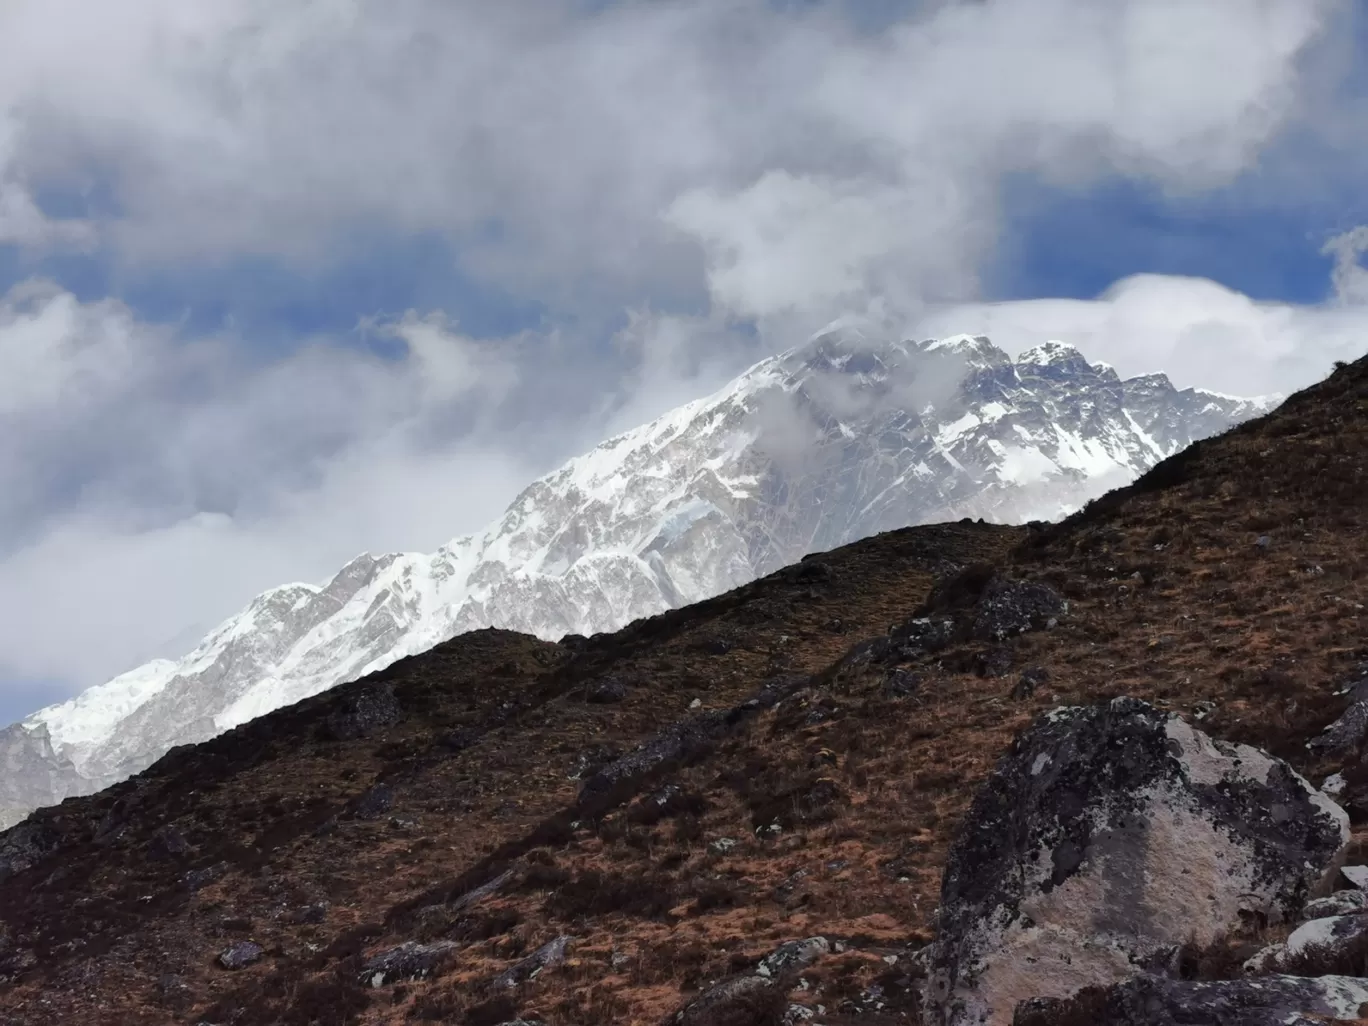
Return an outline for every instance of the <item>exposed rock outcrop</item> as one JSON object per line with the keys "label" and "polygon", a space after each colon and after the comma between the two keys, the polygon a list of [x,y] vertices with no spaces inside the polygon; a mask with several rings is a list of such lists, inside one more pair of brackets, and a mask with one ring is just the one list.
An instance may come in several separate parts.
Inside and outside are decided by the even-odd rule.
{"label": "exposed rock outcrop", "polygon": [[233,944],[219,954],[217,961],[222,967],[229,970],[239,970],[255,963],[263,957],[264,950],[261,945],[252,941],[241,941]]}
{"label": "exposed rock outcrop", "polygon": [[1327,1018],[1357,1020],[1364,1003],[1368,1001],[1368,979],[1339,976],[1312,978],[1273,976],[1228,981],[1192,982],[1145,976],[1103,990],[1086,993],[1073,1000],[1039,999],[1023,1003],[1012,1020],[1013,1026],[1315,1026],[1327,1026]]}
{"label": "exposed rock outcrop", "polygon": [[564,962],[570,937],[561,935],[543,945],[534,952],[497,976],[493,982],[493,988],[502,989],[515,987],[527,982],[546,969],[559,965]]}
{"label": "exposed rock outcrop", "polygon": [[1335,870],[1349,836],[1346,813],[1285,764],[1250,747],[1218,742],[1137,699],[1118,699],[1101,706],[1055,710],[1019,736],[976,799],[945,866],[937,940],[931,954],[927,998],[932,1020],[952,1026],[1010,1023],[1016,1005],[1026,999],[1066,995],[1165,967],[1185,941],[1207,944],[1251,915],[1277,922],[1292,916]]}
{"label": "exposed rock outcrop", "polygon": [[422,978],[431,974],[449,961],[458,947],[456,943],[449,941],[441,941],[429,944],[407,942],[378,953],[364,963],[359,977],[363,985],[376,988],[402,980]]}

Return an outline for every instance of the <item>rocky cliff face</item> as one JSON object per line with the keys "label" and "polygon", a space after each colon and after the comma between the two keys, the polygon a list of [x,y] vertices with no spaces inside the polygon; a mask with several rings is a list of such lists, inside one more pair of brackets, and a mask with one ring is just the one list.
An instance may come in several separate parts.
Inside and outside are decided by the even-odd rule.
{"label": "rocky cliff face", "polygon": [[179,661],[157,660],[0,732],[0,764],[9,770],[0,791],[0,827],[69,794],[90,793],[139,771],[175,745],[201,741],[270,711],[382,667],[463,632],[493,625],[546,638],[614,630],[635,619],[724,592],[812,553],[905,525],[976,517],[1004,523],[1054,518],[1131,479],[1180,448],[1266,410],[1272,403],[1174,387],[1162,374],[1126,379],[1055,341],[1011,359],[986,338],[965,336],[929,341],[877,342],[846,332],[822,335],[803,347],[761,362],[721,390],[603,444],[528,487],[496,523],[428,554],[361,555],[321,586],[294,583],[262,594]]}

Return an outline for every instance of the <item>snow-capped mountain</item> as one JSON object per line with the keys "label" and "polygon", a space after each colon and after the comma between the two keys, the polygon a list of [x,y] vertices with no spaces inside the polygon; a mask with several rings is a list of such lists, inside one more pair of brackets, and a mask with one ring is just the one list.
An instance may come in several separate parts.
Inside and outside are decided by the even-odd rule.
{"label": "snow-capped mountain", "polygon": [[289,584],[264,593],[212,632],[183,660],[156,660],[0,732],[0,827],[65,796],[97,790],[144,769],[172,746],[204,740],[264,713],[377,669],[465,631],[493,625],[549,638],[613,630],[632,620],[725,591],[801,558],[894,527],[973,516],[1002,522],[1055,518],[1135,476],[1188,444],[1271,408],[1274,400],[1246,400],[1194,389],[1177,390],[1162,373],[1123,380],[1107,365],[1091,365],[1072,347],[1052,341],[1011,359],[982,336],[888,343],[837,330],[751,368],[724,388],[602,444],[529,486],[494,524],[428,554],[360,555],[323,585]]}

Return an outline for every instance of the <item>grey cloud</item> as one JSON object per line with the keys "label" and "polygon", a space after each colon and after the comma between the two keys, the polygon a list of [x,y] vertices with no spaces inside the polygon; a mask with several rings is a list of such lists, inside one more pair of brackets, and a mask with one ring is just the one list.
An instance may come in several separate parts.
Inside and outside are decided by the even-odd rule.
{"label": "grey cloud", "polygon": [[[0,426],[26,444],[0,449],[0,672],[97,680],[148,654],[187,624],[217,619],[265,585],[326,574],[361,548],[428,548],[491,517],[523,482],[561,458],[720,384],[742,367],[853,311],[878,334],[984,332],[1010,347],[1061,334],[1130,372],[1172,365],[1178,380],[1245,392],[1306,375],[1350,346],[1362,316],[1352,303],[1333,310],[1264,306],[1208,282],[1133,278],[1096,303],[976,305],[978,269],[996,241],[1003,176],[1023,170],[1074,187],[1120,172],[1183,191],[1218,186],[1250,167],[1305,105],[1306,58],[1343,7],[1332,0],[1019,0],[923,4],[877,32],[849,21],[838,4],[783,11],[762,0],[616,4],[588,14],[573,0],[308,0],[304,2],[12,0],[0,15],[0,244],[105,246],[118,262],[152,274],[164,263],[207,269],[252,253],[313,266],[364,231],[444,234],[471,275],[546,305],[548,324],[516,339],[469,339],[444,312],[420,311],[361,326],[404,352],[395,362],[321,338],[270,364],[250,363],[231,336],[188,339],[113,302],[80,303],[54,285],[27,286],[0,302]],[[42,213],[35,197],[49,190],[108,190],[112,210],[68,221]],[[79,653],[68,643],[75,620],[90,642]],[[612,347],[602,335],[629,311]]]}
{"label": "grey cloud", "polygon": [[875,36],[856,31],[833,6],[783,13],[763,3],[616,4],[579,17],[572,3],[507,4],[422,1],[281,4],[235,0],[209,6],[137,0],[116,9],[33,0],[7,8],[0,77],[13,143],[0,151],[0,180],[19,189],[80,174],[93,163],[110,177],[123,212],[98,227],[129,258],[214,260],[245,251],[321,260],[341,224],[370,223],[397,232],[441,230],[460,242],[468,268],[559,307],[696,295],[710,282],[715,300],[750,316],[801,306],[828,320],[859,299],[888,293],[961,299],[974,293],[974,269],[993,239],[997,183],[1003,173],[1022,169],[1081,184],[1112,171],[1153,176],[1178,189],[1219,184],[1249,166],[1295,105],[1300,56],[1335,12],[1334,0],[1234,0],[1214,6],[1167,0],[1014,0],[924,7]]}

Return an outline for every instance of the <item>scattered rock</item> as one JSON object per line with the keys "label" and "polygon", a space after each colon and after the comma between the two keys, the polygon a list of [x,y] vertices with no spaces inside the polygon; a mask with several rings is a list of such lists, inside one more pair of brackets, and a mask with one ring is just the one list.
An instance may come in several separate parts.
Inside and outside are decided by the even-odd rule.
{"label": "scattered rock", "polygon": [[819,959],[830,952],[830,945],[825,937],[817,936],[802,940],[794,940],[782,944],[771,953],[760,960],[755,971],[760,976],[776,980],[793,976],[812,965]]}
{"label": "scattered rock", "polygon": [[217,961],[224,968],[230,970],[239,970],[255,963],[261,959],[264,953],[263,947],[254,941],[240,941],[231,945],[219,954]]}
{"label": "scattered rock", "polygon": [[1266,550],[1271,546],[1271,537],[1267,535],[1261,535],[1256,538],[1254,545],[1259,549]]}
{"label": "scattered rock", "polygon": [[173,825],[168,824],[155,832],[148,843],[148,854],[154,858],[165,860],[182,858],[192,853],[192,847],[182,833]]}
{"label": "scattered rock", "polygon": [[1171,958],[1177,946],[1191,939],[1203,946],[1239,924],[1243,912],[1275,922],[1288,918],[1327,877],[1349,840],[1345,812],[1282,762],[1250,747],[1220,743],[1139,700],[1124,698],[1099,706],[1054,710],[1020,735],[978,795],[947,860],[926,997],[947,1025],[1008,1022],[1019,1000],[1044,996],[1064,997],[1086,986],[1111,984]]}
{"label": "scattered rock", "polygon": [[173,974],[165,974],[157,978],[153,988],[161,998],[174,1000],[188,993],[189,987],[181,977]]}
{"label": "scattered rock", "polygon": [[912,618],[893,628],[887,639],[874,639],[880,643],[874,657],[883,661],[889,661],[913,659],[925,654],[933,654],[946,648],[954,638],[955,625],[953,620],[942,617],[918,617]]}
{"label": "scattered rock", "polygon": [[393,789],[386,783],[382,782],[374,785],[365,792],[358,798],[354,807],[354,814],[356,818],[364,820],[372,820],[377,819],[384,815],[393,807]]}
{"label": "scattered rock", "polygon": [[1368,699],[1355,702],[1338,718],[1307,744],[1311,750],[1323,753],[1352,751],[1357,748],[1368,734]]}
{"label": "scattered rock", "polygon": [[580,790],[579,803],[583,805],[631,784],[668,762],[684,759],[699,752],[725,731],[727,724],[726,715],[719,711],[708,711],[671,725],[650,741],[602,768],[586,781]]}
{"label": "scattered rock", "polygon": [[226,862],[219,862],[209,866],[187,872],[181,879],[183,884],[192,892],[197,891],[217,880],[227,873],[229,867]]}
{"label": "scattered rock", "polygon": [[328,905],[321,903],[306,905],[292,911],[287,918],[292,924],[319,924],[325,921]]}
{"label": "scattered rock", "polygon": [[1003,646],[995,646],[975,655],[975,670],[978,675],[989,678],[997,678],[1005,676],[1010,672],[1012,664],[1012,653],[1009,647]]}
{"label": "scattered rock", "polygon": [[1049,672],[1043,667],[1036,666],[1027,668],[1021,673],[1010,694],[1011,698],[1019,701],[1033,697],[1037,688],[1049,681]]}
{"label": "scattered rock", "polygon": [[621,747],[610,743],[590,746],[577,754],[568,775],[569,779],[583,779],[592,775],[623,756],[624,752]]}
{"label": "scattered rock", "polygon": [[884,678],[882,688],[884,694],[893,698],[905,698],[914,697],[918,692],[924,680],[922,675],[903,668],[894,668]]}
{"label": "scattered rock", "polygon": [[1086,1023],[1090,1026],[1312,1026],[1328,1017],[1358,1019],[1360,1007],[1368,998],[1368,980],[1342,976],[1312,978],[1274,976],[1210,982],[1191,982],[1146,975],[1103,989],[1088,990],[1072,1000],[1042,998],[1025,1001],[1016,1011],[1012,1026],[1058,1026],[1062,1023]]}
{"label": "scattered rock", "polygon": [[459,945],[452,941],[442,941],[426,944],[410,941],[376,954],[365,962],[358,978],[363,986],[377,988],[396,981],[426,978],[448,962]]}
{"label": "scattered rock", "polygon": [[534,978],[545,969],[564,963],[567,946],[571,938],[562,935],[549,942],[496,977],[491,985],[496,989],[505,989],[519,986]]}
{"label": "scattered rock", "polygon": [[466,892],[446,905],[450,912],[458,912],[472,907],[500,890],[515,876],[516,870],[510,868],[500,873],[485,883]]}
{"label": "scattered rock", "polygon": [[976,614],[970,630],[972,639],[983,641],[999,641],[1031,630],[1048,629],[1067,613],[1068,603],[1054,588],[1041,583],[1011,580],[995,577],[986,585],[978,602]]}
{"label": "scattered rock", "polygon": [[708,849],[712,854],[719,855],[724,855],[735,849],[740,842],[736,839],[728,837],[724,837],[715,840],[708,845]]}
{"label": "scattered rock", "polygon": [[391,685],[385,683],[363,687],[344,698],[328,717],[325,724],[325,734],[334,740],[345,741],[368,736],[378,730],[398,722],[402,714]]}
{"label": "scattered rock", "polygon": [[1357,749],[1368,735],[1368,669],[1361,668],[1358,677],[1337,694],[1349,694],[1350,705],[1339,717],[1308,743],[1307,747],[1320,754],[1349,752]]}
{"label": "scattered rock", "polygon": [[785,992],[763,977],[749,974],[729,978],[710,988],[675,1012],[667,1021],[672,1026],[771,1026],[778,1026],[788,1005]]}
{"label": "scattered rock", "polygon": [[628,688],[625,682],[615,676],[610,676],[593,682],[587,690],[585,697],[586,701],[593,704],[612,704],[620,702],[626,699],[628,695]]}
{"label": "scattered rock", "polygon": [[1337,796],[1344,791],[1346,784],[1344,776],[1340,773],[1334,773],[1327,777],[1322,783],[1321,790],[1333,797]]}

